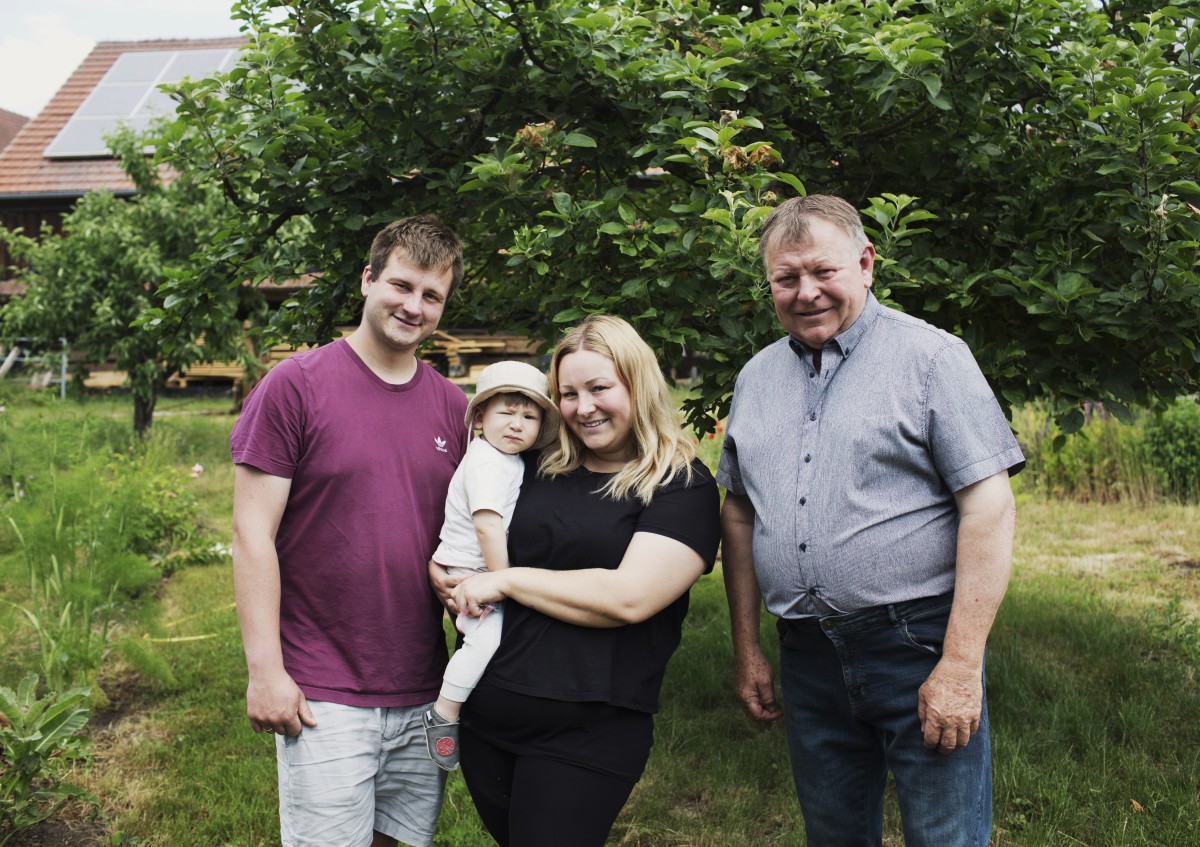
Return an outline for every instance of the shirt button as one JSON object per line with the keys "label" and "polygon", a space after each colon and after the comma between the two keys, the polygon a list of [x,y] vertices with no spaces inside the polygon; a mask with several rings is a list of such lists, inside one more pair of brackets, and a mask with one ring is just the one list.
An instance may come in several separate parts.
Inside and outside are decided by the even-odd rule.
{"label": "shirt button", "polygon": [[810,378],[815,378],[816,375],[815,372],[810,372]]}
{"label": "shirt button", "polygon": [[804,457],[804,461],[808,464],[811,460],[811,454],[809,454]]}
{"label": "shirt button", "polygon": [[806,552],[807,548],[807,547],[806,543],[802,543],[798,546],[801,552]]}
{"label": "shirt button", "polygon": [[799,501],[799,504],[803,506],[804,505],[806,504],[806,497],[801,497]]}
{"label": "shirt button", "polygon": [[815,412],[810,415],[810,421],[814,421],[818,418]]}

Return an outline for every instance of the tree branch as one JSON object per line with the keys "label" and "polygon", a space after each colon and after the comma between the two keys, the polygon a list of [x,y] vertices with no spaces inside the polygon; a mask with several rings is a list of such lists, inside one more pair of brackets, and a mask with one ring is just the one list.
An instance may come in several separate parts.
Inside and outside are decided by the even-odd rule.
{"label": "tree branch", "polygon": [[556,75],[561,74],[560,70],[547,64],[541,59],[533,48],[529,35],[519,13],[517,0],[505,0],[512,14],[509,18],[505,18],[490,8],[481,0],[471,0],[480,8],[500,22],[513,28],[517,32],[521,42],[524,54],[534,66],[549,74]]}
{"label": "tree branch", "polygon": [[911,123],[928,109],[930,103],[926,100],[915,109],[906,114],[899,117],[888,123],[878,127],[866,129],[855,133],[852,137],[863,139],[870,139],[891,133]]}

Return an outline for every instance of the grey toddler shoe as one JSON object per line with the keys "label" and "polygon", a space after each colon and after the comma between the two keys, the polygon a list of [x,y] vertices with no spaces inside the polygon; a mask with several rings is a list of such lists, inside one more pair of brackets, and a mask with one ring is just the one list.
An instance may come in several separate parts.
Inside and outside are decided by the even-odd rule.
{"label": "grey toddler shoe", "polygon": [[422,722],[425,733],[429,758],[442,769],[448,771],[458,770],[460,764],[459,745],[459,722],[447,723],[430,707],[422,713]]}

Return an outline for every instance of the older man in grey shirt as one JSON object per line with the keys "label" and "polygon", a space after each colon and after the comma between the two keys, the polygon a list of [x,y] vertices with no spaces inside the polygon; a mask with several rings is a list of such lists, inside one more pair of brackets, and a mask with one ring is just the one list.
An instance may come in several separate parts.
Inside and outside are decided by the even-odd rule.
{"label": "older man in grey shirt", "polygon": [[[895,776],[907,846],[987,845],[991,827],[991,763],[984,680],[984,646],[1010,574],[1015,508],[1008,479],[1025,461],[993,395],[965,343],[931,325],[881,305],[870,292],[875,255],[854,207],[834,197],[816,195],[786,201],[764,223],[760,247],[778,318],[788,335],[757,354],[740,373],[717,477],[728,492],[722,512],[724,573],[731,613],[738,693],[751,717],[766,722],[784,715],[797,793],[812,845],[882,845],[883,790],[889,770]],[[759,611],[762,601],[779,620],[783,708],[776,699],[773,670],[760,648]]]}

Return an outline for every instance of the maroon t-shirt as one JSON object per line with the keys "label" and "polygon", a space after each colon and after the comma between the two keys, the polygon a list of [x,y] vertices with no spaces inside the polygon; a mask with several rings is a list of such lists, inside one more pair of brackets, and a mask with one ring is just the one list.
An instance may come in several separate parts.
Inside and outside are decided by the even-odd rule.
{"label": "maroon t-shirt", "polygon": [[428,583],[427,564],[437,544],[448,485],[467,445],[465,394],[421,361],[409,383],[391,386],[374,374],[344,340],[293,356],[273,368],[249,395],[230,437],[232,460],[293,481],[276,540],[281,579],[280,625],[284,666],[308,698],[356,706],[384,707],[417,705],[436,698],[447,657],[441,608]]}

